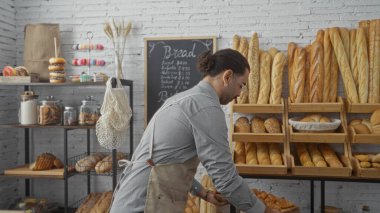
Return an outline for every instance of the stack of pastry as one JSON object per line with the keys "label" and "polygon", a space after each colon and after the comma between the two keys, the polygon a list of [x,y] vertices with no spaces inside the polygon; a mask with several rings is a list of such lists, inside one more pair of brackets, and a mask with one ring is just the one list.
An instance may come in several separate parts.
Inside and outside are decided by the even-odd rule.
{"label": "stack of pastry", "polygon": [[243,90],[238,98],[237,103],[242,104],[248,103],[251,104],[281,104],[282,82],[284,68],[287,62],[286,56],[273,47],[266,51],[259,49],[259,41],[258,34],[254,32],[248,43],[247,38],[236,35],[233,36],[233,49],[238,51],[247,59],[251,69],[248,81],[248,90]]}
{"label": "stack of pastry", "polygon": [[66,62],[64,58],[60,58],[58,57],[56,58],[50,58],[49,60],[49,64],[48,69],[50,73],[49,72],[49,77],[50,83],[64,83],[65,81],[65,77],[66,75],[64,69],[65,71],[65,64]]}
{"label": "stack of pastry", "polygon": [[54,155],[50,153],[44,153],[42,154],[37,156],[36,161],[33,163],[28,167],[34,171],[48,170],[56,168],[60,169],[64,167],[63,163]]}
{"label": "stack of pastry", "polygon": [[[271,143],[235,142],[234,152],[235,162],[237,164],[262,165],[283,165],[281,153],[279,144]],[[240,117],[235,124],[235,132],[243,133],[247,133],[251,132],[256,133],[281,133],[281,127],[280,123],[277,118],[272,117],[265,120],[265,121],[259,117],[254,117],[251,121],[251,125],[246,117]]]}
{"label": "stack of pastry", "polygon": [[107,213],[111,204],[112,196],[113,194],[110,190],[109,192],[99,193],[91,193],[86,197],[84,201],[77,210],[76,213]]}
{"label": "stack of pastry", "polygon": [[303,143],[297,143],[296,146],[296,150],[298,158],[302,166],[309,167],[328,167],[326,166],[338,168],[344,167],[343,166],[336,154],[328,144],[319,144],[319,147],[315,144],[309,144],[307,145]]}
{"label": "stack of pastry", "polygon": [[266,204],[266,206],[270,207],[271,209],[275,209],[280,211],[283,212],[289,209],[298,209],[294,204],[283,197],[281,197],[281,198],[267,192],[256,189],[253,188],[252,191],[258,198]]}
{"label": "stack of pastry", "polygon": [[376,154],[354,154],[354,158],[356,158],[359,162],[360,167],[363,168],[380,168],[380,153]]}

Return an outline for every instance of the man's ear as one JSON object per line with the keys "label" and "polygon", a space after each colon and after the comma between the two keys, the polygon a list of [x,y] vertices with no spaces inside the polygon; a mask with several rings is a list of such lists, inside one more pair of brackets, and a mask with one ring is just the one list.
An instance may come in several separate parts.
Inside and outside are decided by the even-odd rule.
{"label": "man's ear", "polygon": [[222,77],[224,78],[222,78],[223,80],[223,85],[225,86],[229,85],[232,80],[233,76],[233,71],[230,69],[226,69],[228,70],[225,70]]}

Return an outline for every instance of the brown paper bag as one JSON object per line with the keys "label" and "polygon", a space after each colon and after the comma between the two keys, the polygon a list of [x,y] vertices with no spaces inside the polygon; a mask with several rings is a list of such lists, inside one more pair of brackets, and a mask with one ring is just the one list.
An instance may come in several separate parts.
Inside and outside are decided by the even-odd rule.
{"label": "brown paper bag", "polygon": [[29,24],[25,26],[24,37],[25,38],[24,45],[24,66],[32,73],[38,73],[39,75],[40,81],[45,82],[49,81],[49,75],[48,66],[49,64],[48,59],[55,56],[54,37],[56,37],[57,43],[57,47],[58,57],[60,54],[60,37],[59,24]]}

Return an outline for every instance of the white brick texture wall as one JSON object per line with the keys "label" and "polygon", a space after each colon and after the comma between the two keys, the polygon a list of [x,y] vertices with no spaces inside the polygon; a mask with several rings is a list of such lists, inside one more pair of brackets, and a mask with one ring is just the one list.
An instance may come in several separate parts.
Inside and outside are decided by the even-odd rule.
{"label": "white brick texture wall", "polygon": [[[113,76],[114,65],[111,44],[103,34],[103,23],[110,18],[131,20],[133,24],[131,33],[127,40],[126,55],[124,62],[125,75],[134,82],[134,101],[135,147],[143,132],[144,108],[144,37],[173,36],[197,36],[212,35],[217,36],[218,49],[230,47],[233,34],[249,36],[255,31],[259,33],[260,47],[264,49],[275,47],[282,51],[286,51],[288,42],[295,42],[303,45],[309,43],[313,40],[318,29],[336,26],[345,27],[356,27],[359,20],[379,18],[380,0],[258,0],[254,1],[246,0],[195,0],[191,1],[175,0],[67,0],[9,0],[0,2],[0,16],[5,17],[7,21],[0,20],[0,64],[17,59],[17,64],[23,64],[24,25],[30,23],[60,23],[63,55],[68,61],[75,57],[88,57],[85,53],[74,52],[70,49],[73,44],[86,42],[85,35],[88,30],[94,33],[94,43],[103,43],[107,47],[105,51],[94,53],[94,57],[103,58],[109,62],[103,71]],[[369,205],[372,211],[380,213],[380,184],[326,182],[326,203],[342,208],[346,212],[356,213],[363,204]],[[263,189],[288,198],[301,207],[302,212],[308,212],[310,208],[309,191],[309,182],[292,180],[247,180],[251,186]],[[63,130],[55,130],[35,129],[33,133],[33,158],[41,152],[50,151],[63,158]],[[41,97],[50,94],[64,100],[66,104],[79,105],[82,98],[91,93],[101,101],[103,88],[60,88],[47,89],[35,88]],[[36,195],[48,197],[63,204],[63,182],[56,181],[38,180],[34,186],[33,191]],[[76,130],[69,133],[69,156],[85,152],[85,130]],[[74,202],[86,193],[84,177],[75,177],[69,180],[69,201]],[[99,190],[111,187],[111,178],[93,178],[92,184],[94,189]],[[68,75],[80,73],[84,69],[67,65]],[[315,188],[316,206],[319,202],[319,187]],[[92,149],[100,149],[94,142]],[[96,137],[92,134],[91,139],[94,141]],[[315,207],[316,212],[319,212],[319,207]],[[11,162],[15,159],[5,159]],[[283,85],[286,92],[287,85]]]}

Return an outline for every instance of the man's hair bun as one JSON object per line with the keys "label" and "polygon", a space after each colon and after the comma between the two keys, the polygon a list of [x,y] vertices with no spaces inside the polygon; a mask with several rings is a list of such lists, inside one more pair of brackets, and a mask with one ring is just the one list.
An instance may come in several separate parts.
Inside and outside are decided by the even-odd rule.
{"label": "man's hair bun", "polygon": [[204,52],[199,55],[198,58],[198,70],[204,74],[208,74],[214,69],[215,61],[211,50]]}

